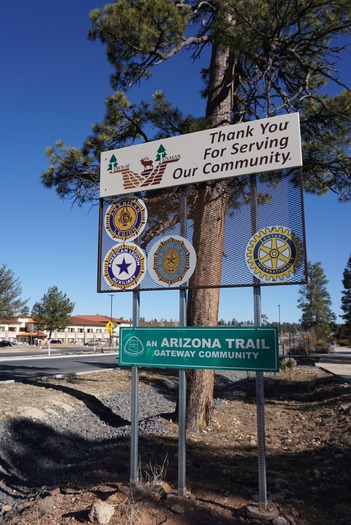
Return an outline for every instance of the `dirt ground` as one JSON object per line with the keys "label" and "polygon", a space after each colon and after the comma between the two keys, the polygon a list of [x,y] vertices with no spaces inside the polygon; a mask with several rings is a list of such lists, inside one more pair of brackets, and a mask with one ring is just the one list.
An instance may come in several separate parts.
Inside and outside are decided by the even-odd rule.
{"label": "dirt ground", "polygon": [[[234,384],[220,377],[215,388],[216,407],[213,417],[213,426],[197,435],[187,435],[187,493],[185,498],[176,497],[177,469],[177,426],[168,415],[169,435],[153,436],[140,440],[139,450],[144,483],[133,495],[128,488],[130,458],[128,441],[106,450],[106,461],[101,461],[92,472],[88,483],[77,480],[64,486],[44,488],[37,497],[20,505],[15,514],[8,512],[0,523],[11,525],[72,525],[90,523],[93,518],[91,511],[93,504],[112,511],[113,515],[100,523],[131,525],[221,525],[270,522],[276,525],[351,525],[351,426],[350,421],[351,385],[313,366],[300,366],[293,370],[265,376],[265,411],[267,490],[269,497],[268,512],[257,515],[258,485],[257,424],[255,397],[255,378],[249,378]],[[0,384],[0,420],[25,418],[44,419],[47,412],[54,413],[58,406],[70,413],[83,405],[82,396],[74,395],[71,382],[66,379],[52,379],[52,390],[31,384]],[[128,390],[130,386],[130,373],[127,369],[81,376],[75,380],[75,389],[95,397],[101,401],[111,392]],[[169,373],[140,371],[141,385],[168,380]]]}

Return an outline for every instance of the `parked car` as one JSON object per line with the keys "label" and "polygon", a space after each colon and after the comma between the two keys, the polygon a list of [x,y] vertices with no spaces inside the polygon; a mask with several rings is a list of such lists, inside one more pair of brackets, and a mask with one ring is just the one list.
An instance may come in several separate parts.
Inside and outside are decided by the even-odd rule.
{"label": "parked car", "polygon": [[50,344],[62,344],[62,341],[58,339],[51,339],[50,342]]}
{"label": "parked car", "polygon": [[103,341],[99,339],[95,339],[88,341],[86,344],[89,346],[101,346],[106,344],[106,341]]}
{"label": "parked car", "polygon": [[3,340],[1,341],[0,342],[0,347],[9,347],[13,346],[11,342],[9,341]]}

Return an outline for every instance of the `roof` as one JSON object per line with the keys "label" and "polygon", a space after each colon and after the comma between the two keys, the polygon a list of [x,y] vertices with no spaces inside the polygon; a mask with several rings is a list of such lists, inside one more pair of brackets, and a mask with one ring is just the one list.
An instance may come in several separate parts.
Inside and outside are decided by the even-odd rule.
{"label": "roof", "polygon": [[70,317],[71,325],[96,326],[105,326],[108,321],[112,320],[113,323],[118,324],[132,324],[127,320],[100,315],[76,315]]}
{"label": "roof", "polygon": [[172,326],[179,326],[179,322],[177,321],[140,321],[139,325],[140,327],[145,326],[163,326],[167,327]]}
{"label": "roof", "polygon": [[46,338],[47,336],[46,334],[40,331],[26,332],[24,331],[17,334],[16,333],[16,338],[23,337],[31,337],[35,338],[39,337],[42,338]]}

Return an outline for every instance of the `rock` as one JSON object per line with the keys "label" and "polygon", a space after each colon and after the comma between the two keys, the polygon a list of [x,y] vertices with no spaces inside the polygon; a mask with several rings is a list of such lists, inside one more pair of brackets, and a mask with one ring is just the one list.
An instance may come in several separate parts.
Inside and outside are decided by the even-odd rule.
{"label": "rock", "polygon": [[177,503],[175,505],[171,506],[171,511],[175,513],[180,515],[185,513],[185,509],[181,504]]}
{"label": "rock", "polygon": [[290,525],[289,521],[285,518],[282,516],[280,516],[272,520],[272,525]]}
{"label": "rock", "polygon": [[269,500],[276,503],[280,503],[281,504],[285,502],[285,495],[282,493],[274,493],[269,496]]}
{"label": "rock", "polygon": [[3,507],[2,505],[1,512],[4,513],[8,512],[12,510],[12,506],[8,505],[4,505]]}
{"label": "rock", "polygon": [[157,482],[156,486],[160,489],[161,495],[161,496],[163,495],[165,497],[169,494],[175,491],[174,490],[166,481],[161,480]]}
{"label": "rock", "polygon": [[[248,505],[246,508],[246,512],[249,518],[257,518],[263,522],[270,522],[279,517],[279,512],[275,507],[271,506],[269,508],[265,509],[261,509],[258,505],[254,504],[252,505]],[[278,525],[280,524],[275,524]]]}
{"label": "rock", "polygon": [[114,512],[114,507],[104,502],[99,499],[97,499],[93,504],[89,514],[89,519],[90,521],[99,525],[105,525],[109,523]]}

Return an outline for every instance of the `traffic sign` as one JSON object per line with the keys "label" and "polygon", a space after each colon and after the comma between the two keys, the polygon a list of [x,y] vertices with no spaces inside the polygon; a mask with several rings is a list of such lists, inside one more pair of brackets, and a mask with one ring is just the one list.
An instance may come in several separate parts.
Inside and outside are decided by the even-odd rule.
{"label": "traffic sign", "polygon": [[119,366],[133,366],[199,369],[230,369],[252,371],[279,371],[278,343],[278,329],[274,327],[175,327],[171,328],[159,327],[142,327],[128,328],[122,327],[120,331]]}

